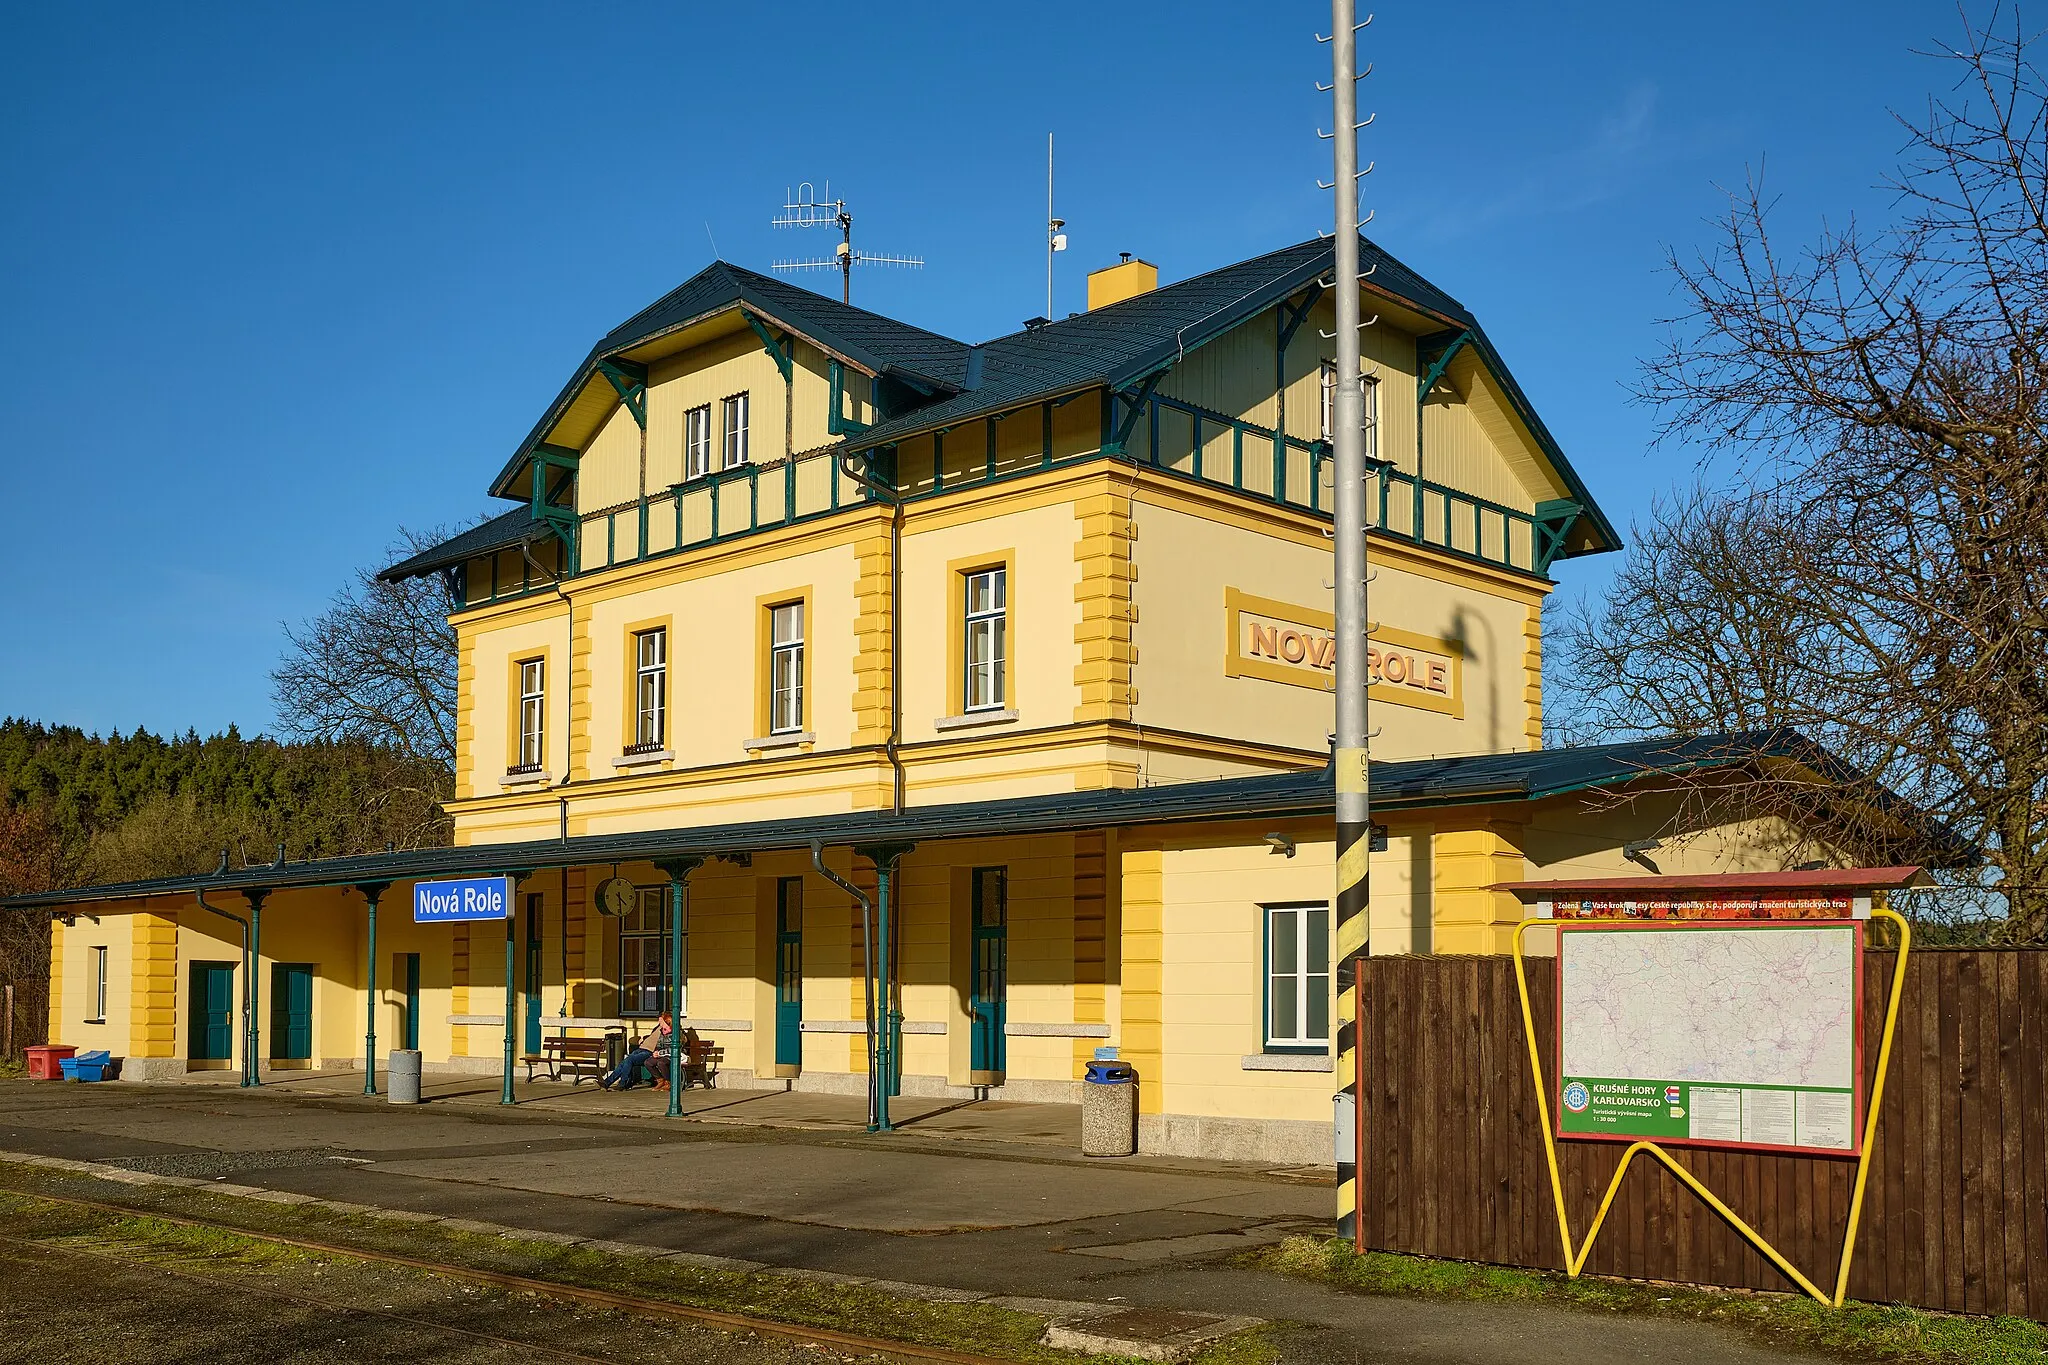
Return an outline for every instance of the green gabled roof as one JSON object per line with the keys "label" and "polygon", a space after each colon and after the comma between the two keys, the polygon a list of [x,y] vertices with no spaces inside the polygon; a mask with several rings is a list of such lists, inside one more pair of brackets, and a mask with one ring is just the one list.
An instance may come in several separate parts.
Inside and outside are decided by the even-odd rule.
{"label": "green gabled roof", "polygon": [[[872,427],[848,443],[851,449],[866,449],[1088,388],[1128,386],[1331,274],[1335,250],[1328,239],[1316,239],[1158,288],[1118,303],[992,340],[974,348],[961,392]],[[1362,236],[1360,261],[1368,289],[1440,321],[1447,331],[1469,331],[1473,345],[1605,546],[1619,549],[1621,540],[1469,309]]]}
{"label": "green gabled roof", "polygon": [[449,539],[391,565],[376,575],[380,581],[395,582],[416,577],[459,565],[474,557],[546,539],[552,534],[544,523],[533,517],[529,506],[521,506],[485,521]]}
{"label": "green gabled roof", "polygon": [[519,480],[531,453],[594,377],[600,363],[739,304],[760,317],[764,323],[804,338],[869,373],[896,378],[928,392],[952,393],[962,386],[971,349],[966,343],[831,299],[823,295],[723,261],[716,261],[617,327],[598,341],[491,485],[493,496],[521,496]]}

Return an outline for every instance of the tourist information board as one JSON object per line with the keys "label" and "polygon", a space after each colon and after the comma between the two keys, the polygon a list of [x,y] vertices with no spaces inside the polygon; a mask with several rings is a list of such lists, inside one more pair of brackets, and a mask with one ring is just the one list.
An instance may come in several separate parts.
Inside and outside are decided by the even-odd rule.
{"label": "tourist information board", "polygon": [[1760,920],[1742,917],[1628,922],[1561,922],[1557,949],[1557,1136],[1851,1155],[1860,1152],[1861,921],[1816,919]]}

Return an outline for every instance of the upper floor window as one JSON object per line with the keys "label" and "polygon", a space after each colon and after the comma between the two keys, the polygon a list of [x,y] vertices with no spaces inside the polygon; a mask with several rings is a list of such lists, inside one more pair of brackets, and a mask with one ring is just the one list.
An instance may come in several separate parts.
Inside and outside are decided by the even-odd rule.
{"label": "upper floor window", "polygon": [[545,761],[545,659],[523,660],[518,666],[519,691],[518,706],[518,751],[516,767],[522,770],[538,770]]}
{"label": "upper floor window", "polygon": [[805,638],[804,602],[798,601],[771,608],[769,703],[770,734],[797,732],[803,729],[803,684]]}
{"label": "upper floor window", "polygon": [[635,668],[635,713],[634,748],[649,750],[661,748],[665,740],[666,688],[667,673],[666,628],[655,628],[634,634]]}
{"label": "upper floor window", "polygon": [[1269,1051],[1326,1051],[1329,1045],[1331,997],[1330,952],[1330,912],[1326,902],[1305,905],[1265,907],[1266,961],[1264,1044]]}
{"label": "upper floor window", "polygon": [[722,467],[729,469],[749,461],[748,443],[749,395],[745,392],[722,399],[721,410],[723,449]]}
{"label": "upper floor window", "polygon": [[967,573],[965,585],[963,706],[966,711],[998,709],[1007,705],[1007,569],[999,567]]}
{"label": "upper floor window", "polygon": [[711,472],[711,411],[708,404],[689,409],[685,414],[685,479],[700,477]]}

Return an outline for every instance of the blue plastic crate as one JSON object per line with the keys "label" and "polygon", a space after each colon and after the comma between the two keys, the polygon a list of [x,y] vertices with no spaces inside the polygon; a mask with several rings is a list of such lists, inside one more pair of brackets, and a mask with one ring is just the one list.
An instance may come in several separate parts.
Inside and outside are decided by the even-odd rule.
{"label": "blue plastic crate", "polygon": [[60,1059],[59,1063],[63,1079],[75,1082],[78,1078],[78,1061],[76,1057]]}

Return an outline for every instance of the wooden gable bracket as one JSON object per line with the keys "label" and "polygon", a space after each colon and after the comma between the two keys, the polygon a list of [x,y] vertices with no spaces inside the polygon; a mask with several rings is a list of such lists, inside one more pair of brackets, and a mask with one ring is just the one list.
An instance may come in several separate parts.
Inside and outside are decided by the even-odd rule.
{"label": "wooden gable bracket", "polygon": [[751,311],[742,308],[742,316],[760,340],[764,348],[775,361],[786,385],[793,383],[793,343],[788,333],[784,332],[779,336],[772,334],[760,319]]}
{"label": "wooden gable bracket", "polygon": [[1565,552],[1570,534],[1585,508],[1575,501],[1566,499],[1540,501],[1534,509],[1534,569],[1539,574],[1547,575],[1551,564]]}
{"label": "wooden gable bracket", "polygon": [[647,369],[644,365],[624,359],[598,360],[596,368],[610,383],[641,429],[645,431],[647,425],[646,408]]}
{"label": "wooden gable bracket", "polygon": [[[1104,389],[1102,454],[1120,458],[1125,453],[1126,443],[1140,416],[1148,407],[1155,389],[1170,367],[1162,367],[1144,378],[1134,389]],[[1116,412],[1119,404],[1123,405],[1122,414]]]}

